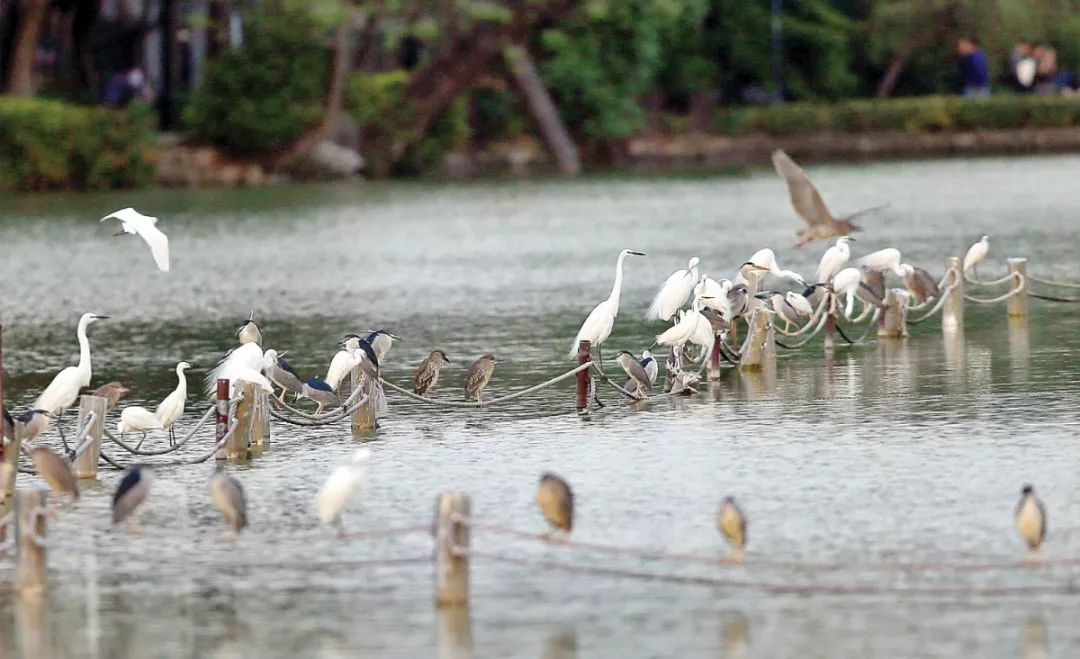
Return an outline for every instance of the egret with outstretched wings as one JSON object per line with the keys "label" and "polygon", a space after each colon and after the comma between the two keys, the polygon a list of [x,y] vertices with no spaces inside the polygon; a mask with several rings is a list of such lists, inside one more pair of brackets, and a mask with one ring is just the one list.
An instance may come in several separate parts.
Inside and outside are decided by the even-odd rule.
{"label": "egret with outstretched wings", "polygon": [[114,237],[126,234],[137,235],[146,242],[159,269],[163,272],[169,272],[169,248],[167,236],[160,230],[156,226],[158,218],[144,215],[130,207],[115,212],[101,219],[102,222],[109,219],[118,219],[121,223],[121,231],[115,232]]}

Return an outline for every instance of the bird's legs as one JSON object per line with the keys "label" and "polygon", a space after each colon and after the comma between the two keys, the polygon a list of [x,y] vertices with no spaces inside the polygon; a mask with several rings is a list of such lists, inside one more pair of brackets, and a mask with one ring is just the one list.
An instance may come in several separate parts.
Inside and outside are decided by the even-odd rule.
{"label": "bird's legs", "polygon": [[279,402],[284,405],[285,403],[285,395],[287,390],[283,385],[281,391],[279,398],[278,396],[278,398]]}
{"label": "bird's legs", "polygon": [[315,417],[321,414],[323,410],[324,406],[324,404],[320,402],[318,403],[317,404],[317,409],[315,413]]}
{"label": "bird's legs", "polygon": [[171,425],[169,429],[170,445],[171,447],[175,447],[176,444],[175,425]]}
{"label": "bird's legs", "polygon": [[61,409],[60,414],[56,418],[57,428],[61,437],[64,448],[66,453],[71,454],[72,450],[69,445],[64,434],[62,424],[62,420],[65,409]]}
{"label": "bird's legs", "polygon": [[736,564],[740,564],[743,562],[742,551],[739,549],[733,549],[729,554],[726,560],[731,563]]}
{"label": "bird's legs", "polygon": [[483,407],[484,405],[482,398],[482,389],[477,391],[476,400],[477,398],[477,406],[479,407]]}

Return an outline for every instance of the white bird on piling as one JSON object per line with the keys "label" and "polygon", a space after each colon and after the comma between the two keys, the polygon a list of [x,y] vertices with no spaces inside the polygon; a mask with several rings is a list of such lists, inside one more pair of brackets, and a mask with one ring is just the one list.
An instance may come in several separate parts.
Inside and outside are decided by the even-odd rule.
{"label": "white bird on piling", "polygon": [[[756,292],[761,282],[767,275],[772,274],[778,278],[793,281],[801,286],[805,286],[805,282],[802,276],[795,271],[782,269],[779,266],[774,251],[770,248],[763,248],[754,253],[744,264],[735,278],[734,283],[745,283],[752,292]],[[746,264],[753,264],[754,268],[748,268]]]}
{"label": "white bird on piling", "polygon": [[674,271],[659,289],[655,295],[645,316],[646,321],[657,320],[669,320],[682,306],[693,291],[698,282],[699,275],[698,271],[699,257],[691,257],[686,268]]}
{"label": "white bird on piling", "polygon": [[218,379],[233,379],[237,373],[251,379],[251,371],[260,372],[264,365],[264,354],[259,344],[255,343],[246,343],[234,349],[205,377],[205,388],[207,396],[212,399],[216,396],[216,383]]}
{"label": "white bird on piling", "polygon": [[610,335],[613,328],[614,321],[618,313],[623,275],[623,264],[627,256],[631,255],[646,256],[643,252],[625,249],[620,252],[616,265],[616,274],[611,293],[608,298],[595,306],[580,328],[572,344],[569,354],[571,358],[577,356],[578,344],[585,339],[591,342],[591,347],[597,349],[597,362],[600,363],[600,348],[603,343]]}
{"label": "white bird on piling", "polygon": [[163,425],[157,416],[142,406],[130,406],[121,411],[120,420],[117,424],[117,430],[122,439],[127,432],[141,432],[141,439],[136,446],[136,450],[140,448],[149,432],[163,429]]}
{"label": "white bird on piling", "polygon": [[826,250],[821,259],[815,275],[815,283],[828,283],[847,263],[850,258],[850,251],[849,242],[854,241],[854,239],[848,236],[841,236],[832,247]]}
{"label": "white bird on piling", "polygon": [[[90,345],[87,335],[89,324],[109,317],[92,313],[84,313],[77,326],[77,337],[80,349],[80,358],[77,366],[67,367],[60,371],[32,405],[32,409],[41,409],[54,416],[62,417],[64,411],[75,403],[82,388],[89,386],[92,376]],[[60,431],[63,438],[62,427]]]}
{"label": "white bird on piling", "polygon": [[356,348],[351,350],[343,349],[338,351],[334,356],[328,368],[327,374],[324,380],[336,393],[342,380],[366,359],[364,351],[360,348]]}
{"label": "white bird on piling", "polygon": [[899,277],[903,277],[905,273],[901,266],[901,254],[899,250],[895,248],[885,248],[863,256],[856,260],[856,265],[878,272],[882,272],[889,270]]}
{"label": "white bird on piling", "polygon": [[222,379],[226,379],[230,381],[230,397],[236,397],[239,384],[245,382],[251,383],[271,395],[275,394],[271,382],[259,369],[250,367],[244,364],[232,364],[221,375]]}
{"label": "white bird on piling", "polygon": [[978,264],[984,259],[988,252],[989,248],[989,240],[987,235],[983,235],[980,240],[972,245],[966,253],[963,263],[963,271],[965,274],[976,269]]}
{"label": "white bird on piling", "polygon": [[842,295],[846,296],[846,302],[844,316],[850,318],[854,309],[854,303],[857,288],[862,284],[862,273],[861,269],[854,267],[849,267],[841,270],[833,276],[831,285],[833,293],[836,299],[839,299]]}
{"label": "white bird on piling", "polygon": [[701,281],[694,289],[694,297],[702,299],[702,306],[720,312],[726,318],[730,318],[731,310],[728,301],[728,295],[734,283],[730,280],[724,278],[718,282],[707,276],[702,277]]}
{"label": "white bird on piling", "polygon": [[370,457],[370,450],[366,448],[360,448],[354,452],[352,460],[349,464],[336,467],[325,482],[315,499],[315,510],[319,519],[323,524],[336,526],[342,532],[342,513],[352,497],[363,485],[366,473],[366,467]]}
{"label": "white bird on piling", "polygon": [[[690,309],[680,312],[678,321],[664,332],[656,336],[656,344],[674,347],[681,347],[690,342],[700,345],[705,339],[699,332],[699,326],[703,323],[708,329],[709,338],[712,338],[711,324],[700,313],[702,298],[695,298]],[[711,340],[707,345],[711,349]]]}
{"label": "white bird on piling", "polygon": [[170,268],[169,261],[169,246],[167,236],[156,227],[158,218],[144,215],[129,207],[115,212],[102,218],[101,222],[110,219],[118,219],[121,223],[121,230],[112,235],[119,236],[126,234],[137,235],[143,239],[150,248],[153,257],[160,271],[168,272]]}
{"label": "white bird on piling", "polygon": [[156,408],[154,413],[161,423],[162,428],[168,431],[171,445],[175,443],[175,434],[174,425],[181,417],[185,409],[187,393],[187,385],[185,372],[190,366],[188,362],[182,361],[176,365],[175,370],[178,380],[177,386]]}

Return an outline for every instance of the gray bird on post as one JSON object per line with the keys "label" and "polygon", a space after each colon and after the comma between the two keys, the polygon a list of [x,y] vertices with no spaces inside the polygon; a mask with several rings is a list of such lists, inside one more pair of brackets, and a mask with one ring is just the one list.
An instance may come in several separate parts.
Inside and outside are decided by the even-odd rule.
{"label": "gray bird on post", "polygon": [[316,415],[321,414],[325,406],[329,406],[333,407],[341,405],[341,401],[336,393],[330,385],[320,378],[316,377],[311,377],[302,385],[302,395],[314,401],[317,405]]}
{"label": "gray bird on post", "polygon": [[644,398],[652,389],[652,384],[649,376],[645,369],[635,358],[633,354],[628,351],[623,350],[616,354],[616,360],[630,378],[628,382],[631,386],[625,388],[639,398]]}
{"label": "gray bird on post", "polygon": [[77,480],[69,464],[47,448],[39,446],[32,449],[31,456],[38,474],[43,478],[53,491],[59,494],[67,494],[73,502],[77,502],[80,496]]}
{"label": "gray bird on post", "polygon": [[241,345],[252,343],[257,344],[261,346],[263,339],[261,332],[254,321],[254,311],[252,310],[249,315],[249,318],[238,327],[236,334]]}
{"label": "gray bird on post", "polygon": [[247,526],[246,499],[243,488],[239,481],[226,473],[222,467],[218,466],[209,481],[209,488],[212,502],[221,514],[225,522],[237,535]]}
{"label": "gray bird on post", "polygon": [[264,360],[263,371],[269,380],[282,389],[278,400],[283,404],[286,392],[294,393],[294,399],[303,395],[303,383],[296,371],[284,358],[284,352],[280,353],[273,349],[269,349],[264,352]]}
{"label": "gray bird on post", "polygon": [[938,298],[940,295],[940,291],[937,281],[926,270],[904,263],[900,267],[903,272],[903,279],[905,286],[917,303],[922,303],[932,298]]}
{"label": "gray bird on post", "polygon": [[742,551],[747,541],[747,519],[733,497],[728,496],[722,502],[717,517],[717,526],[733,550],[731,560],[735,562],[742,562]]}
{"label": "gray bird on post", "polygon": [[98,388],[92,395],[96,397],[101,397],[107,399],[106,411],[110,411],[116,407],[119,400],[131,392],[131,390],[125,387],[120,382],[114,381],[105,384]]}
{"label": "gray bird on post", "polygon": [[30,441],[35,439],[47,429],[52,417],[50,413],[42,409],[33,409],[16,416],[15,420],[23,424],[21,441]]}
{"label": "gray bird on post", "polygon": [[1035,495],[1033,485],[1027,484],[1022,487],[1021,498],[1015,510],[1015,522],[1017,530],[1031,551],[1037,552],[1045,539],[1047,528],[1046,510],[1042,501]]}
{"label": "gray bird on post", "polygon": [[440,372],[444,365],[452,363],[444,351],[440,349],[431,352],[419,365],[414,375],[413,382],[413,392],[422,395],[435,386],[438,380]]}
{"label": "gray bird on post", "polygon": [[[145,501],[149,494],[153,478],[153,471],[149,466],[141,465],[132,465],[121,480],[113,498],[112,509],[112,524],[117,524],[131,517]],[[132,531],[138,531],[138,524],[133,522]]]}
{"label": "gray bird on post", "polygon": [[536,497],[537,504],[546,521],[555,529],[560,530],[566,534],[570,533],[573,527],[574,499],[571,488],[564,479],[550,472],[545,472],[541,477]]}
{"label": "gray bird on post", "polygon": [[489,354],[485,354],[472,364],[468,371],[465,386],[465,399],[475,396],[478,405],[483,407],[482,395],[482,391],[489,383],[493,373],[495,365],[499,363],[493,355]]}

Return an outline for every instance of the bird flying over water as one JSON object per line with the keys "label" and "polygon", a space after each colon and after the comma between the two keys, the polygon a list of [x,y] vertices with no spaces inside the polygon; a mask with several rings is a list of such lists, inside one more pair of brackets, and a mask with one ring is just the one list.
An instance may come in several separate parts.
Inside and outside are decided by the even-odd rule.
{"label": "bird flying over water", "polygon": [[115,212],[102,218],[101,222],[110,219],[118,219],[121,223],[121,230],[114,233],[114,237],[126,234],[137,235],[143,239],[150,248],[153,257],[160,271],[168,272],[170,268],[169,259],[169,246],[167,236],[156,227],[158,218],[144,215],[129,207]]}

